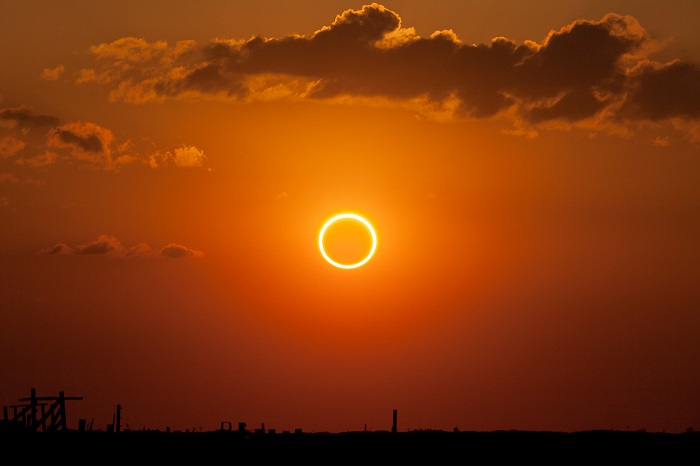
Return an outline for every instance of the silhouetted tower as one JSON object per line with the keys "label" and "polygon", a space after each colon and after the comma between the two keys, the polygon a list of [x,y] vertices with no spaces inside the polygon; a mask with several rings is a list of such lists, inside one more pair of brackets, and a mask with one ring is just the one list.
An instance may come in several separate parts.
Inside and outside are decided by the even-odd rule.
{"label": "silhouetted tower", "polygon": [[397,432],[397,411],[395,408],[393,411],[393,420],[391,433],[395,433]]}
{"label": "silhouetted tower", "polygon": [[116,415],[115,430],[118,434],[121,430],[121,405],[117,403],[116,410]]}

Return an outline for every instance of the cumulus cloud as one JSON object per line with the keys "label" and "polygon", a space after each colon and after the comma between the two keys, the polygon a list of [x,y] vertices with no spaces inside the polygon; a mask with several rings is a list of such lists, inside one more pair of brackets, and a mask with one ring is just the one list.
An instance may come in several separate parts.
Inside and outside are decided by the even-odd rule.
{"label": "cumulus cloud", "polygon": [[102,234],[95,240],[82,244],[74,246],[70,246],[64,242],[60,242],[39,251],[38,254],[51,256],[58,255],[99,256],[122,258],[134,258],[163,257],[176,259],[190,257],[199,257],[204,256],[202,252],[194,250],[182,245],[171,243],[155,251],[149,244],[142,243],[129,247],[124,246],[119,239],[111,235],[106,235]]}
{"label": "cumulus cloud", "polygon": [[51,68],[43,68],[41,77],[45,80],[52,81],[58,80],[61,75],[65,69],[63,65],[58,65],[57,67]]}
{"label": "cumulus cloud", "polygon": [[183,147],[175,149],[174,164],[180,167],[200,167],[205,159],[204,152],[198,149],[194,146],[183,146]]}
{"label": "cumulus cloud", "polygon": [[611,13],[598,20],[579,20],[546,34],[543,40],[518,43],[501,36],[486,44],[466,44],[451,30],[437,31],[426,38],[418,36],[413,28],[403,26],[399,14],[375,3],[340,13],[332,23],[307,36],[293,35],[275,38],[256,36],[249,39],[216,39],[196,50],[190,41],[170,47],[166,42],[150,43],[142,39],[124,38],[92,48],[98,66],[93,75],[113,76],[111,99],[137,103],[175,98],[245,99],[295,99],[326,100],[381,99],[392,104],[413,105],[421,115],[456,118],[508,118],[518,126],[513,133],[533,134],[529,128],[554,122],[565,124],[621,124],[672,119],[696,121],[700,116],[700,71],[697,64],[681,61],[655,64],[648,59],[657,43],[633,17]]}
{"label": "cumulus cloud", "polygon": [[193,145],[184,145],[171,151],[164,151],[156,150],[149,154],[147,164],[153,168],[157,168],[169,166],[173,166],[181,168],[197,168],[203,166],[206,159],[204,152]]}
{"label": "cumulus cloud", "polygon": [[74,250],[75,254],[84,255],[101,255],[113,253],[119,253],[123,251],[123,247],[118,239],[112,236],[102,235],[97,240],[75,247]]}
{"label": "cumulus cloud", "polygon": [[658,120],[674,118],[700,119],[700,65],[678,60],[663,64],[645,61],[628,71],[626,83],[627,96],[619,112],[622,117],[633,119]]}
{"label": "cumulus cloud", "polygon": [[64,255],[71,254],[75,251],[73,248],[62,242],[60,242],[48,248],[40,250],[40,254],[45,255]]}
{"label": "cumulus cloud", "polygon": [[161,248],[160,252],[163,256],[171,258],[180,258],[192,256],[198,257],[203,255],[200,251],[196,251],[188,248],[184,246],[177,244],[171,243]]}

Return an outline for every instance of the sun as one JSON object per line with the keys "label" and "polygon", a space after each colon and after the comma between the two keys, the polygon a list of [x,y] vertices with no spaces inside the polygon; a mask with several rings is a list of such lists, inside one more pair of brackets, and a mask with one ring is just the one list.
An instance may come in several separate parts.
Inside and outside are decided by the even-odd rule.
{"label": "sun", "polygon": [[[318,241],[319,250],[326,261],[337,268],[346,269],[352,269],[360,267],[367,263],[371,259],[375,252],[377,245],[377,238],[375,230],[369,221],[359,215],[352,213],[342,213],[334,216],[327,220],[319,232]],[[360,223],[367,229],[371,236],[372,240],[372,244],[369,253],[360,261],[352,263],[341,263],[334,260],[327,254],[324,245],[324,237],[328,229],[337,222],[346,219],[352,220]]]}

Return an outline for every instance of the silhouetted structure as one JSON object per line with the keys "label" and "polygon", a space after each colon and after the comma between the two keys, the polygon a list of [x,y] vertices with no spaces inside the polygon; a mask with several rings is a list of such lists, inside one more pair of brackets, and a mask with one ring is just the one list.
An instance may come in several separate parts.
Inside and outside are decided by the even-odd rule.
{"label": "silhouetted structure", "polygon": [[121,405],[117,403],[116,412],[115,430],[117,433],[121,431]]}
{"label": "silhouetted structure", "polygon": [[66,412],[65,401],[70,400],[82,400],[84,397],[66,397],[63,391],[59,392],[59,397],[38,397],[34,388],[32,387],[30,397],[20,398],[19,401],[29,403],[9,406],[14,411],[11,420],[8,415],[8,408],[6,405],[3,411],[5,421],[8,421],[23,429],[31,431],[50,431],[67,430]]}
{"label": "silhouetted structure", "polygon": [[397,411],[395,408],[393,411],[393,420],[391,433],[395,433],[397,432]]}

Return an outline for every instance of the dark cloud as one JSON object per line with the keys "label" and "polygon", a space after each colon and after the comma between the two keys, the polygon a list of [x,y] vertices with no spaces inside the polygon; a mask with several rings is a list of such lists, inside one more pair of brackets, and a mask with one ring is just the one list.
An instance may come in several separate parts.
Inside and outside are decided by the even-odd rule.
{"label": "dark cloud", "polygon": [[53,246],[39,251],[39,254],[44,255],[55,255],[70,254],[74,252],[71,247],[64,243],[58,243]]}
{"label": "dark cloud", "polygon": [[85,136],[79,135],[69,130],[65,129],[57,128],[54,133],[63,143],[76,146],[87,152],[91,152],[95,153],[104,151],[103,144],[99,137],[94,134]]}
{"label": "dark cloud", "polygon": [[110,235],[100,235],[96,240],[73,247],[65,243],[60,242],[50,247],[43,249],[38,252],[41,255],[80,255],[105,256],[127,258],[165,257],[172,258],[199,257],[203,255],[202,252],[194,250],[178,244],[171,243],[162,248],[158,251],[154,251],[147,243],[141,243],[131,247],[124,247],[118,238]]}
{"label": "dark cloud", "polygon": [[535,106],[528,111],[527,117],[530,122],[536,123],[558,119],[569,121],[576,121],[581,120],[595,114],[605,107],[605,102],[600,100],[592,93],[585,90],[578,90],[569,92],[552,104],[548,106]]}
{"label": "dark cloud", "polygon": [[102,235],[96,240],[75,248],[75,254],[84,255],[101,255],[123,251],[122,246],[118,239],[112,236]]}
{"label": "dark cloud", "polygon": [[620,111],[621,115],[631,119],[638,119],[659,120],[676,117],[681,118],[696,119],[700,118],[700,65],[679,61],[675,61],[670,63],[661,65],[650,63],[645,63],[632,70],[627,84],[628,88],[627,98]]}
{"label": "dark cloud", "polygon": [[[663,65],[643,65],[654,41],[634,18],[611,13],[598,20],[579,20],[548,34],[541,42],[529,41],[518,44],[504,37],[495,38],[488,44],[465,44],[451,30],[437,31],[428,38],[418,37],[412,28],[404,28],[398,14],[377,3],[339,14],[332,23],[309,36],[296,35],[277,38],[254,37],[247,40],[215,40],[203,48],[200,61],[178,61],[179,55],[159,42],[159,52],[173,59],[146,66],[124,69],[120,61],[109,62],[106,51],[122,47],[117,42],[101,45],[103,64],[121,71],[122,79],[111,98],[133,102],[195,96],[235,98],[271,97],[322,99],[362,97],[416,102],[420,105],[451,109],[453,116],[487,118],[506,114],[524,124],[532,125],[555,120],[574,123],[604,114],[626,120],[680,118],[697,119],[700,112],[700,73],[697,65],[681,61]],[[143,43],[143,48],[156,46]]]}
{"label": "dark cloud", "polygon": [[9,108],[0,110],[0,119],[21,128],[33,128],[58,125],[60,122],[58,118],[52,116],[34,113],[34,112],[30,107],[24,106],[19,106],[21,107]]}

